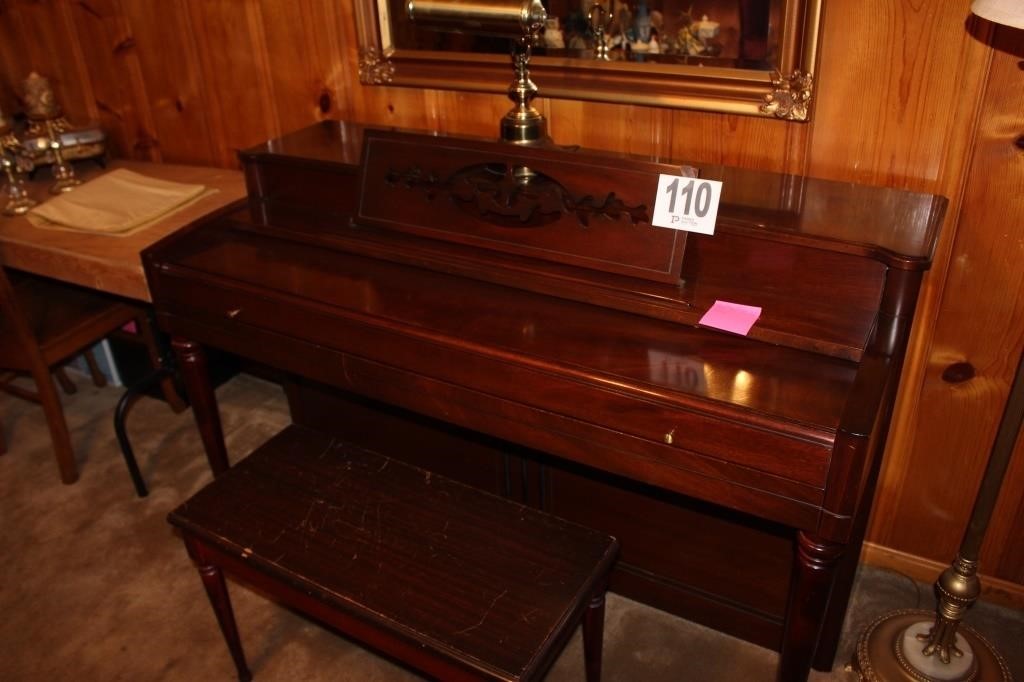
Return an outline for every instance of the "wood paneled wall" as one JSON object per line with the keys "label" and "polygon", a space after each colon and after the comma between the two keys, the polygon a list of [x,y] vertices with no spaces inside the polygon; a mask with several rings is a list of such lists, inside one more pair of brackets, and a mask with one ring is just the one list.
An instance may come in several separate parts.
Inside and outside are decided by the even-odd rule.
{"label": "wood paneled wall", "polygon": [[[869,535],[874,560],[925,565],[924,579],[934,578],[932,561],[947,564],[956,552],[1024,339],[1024,201],[1024,153],[1012,144],[1024,130],[1024,74],[1019,68],[1024,32],[994,27],[969,15],[969,0],[827,0],[813,122],[800,124],[748,117],[623,105],[540,100],[556,142],[686,160],[751,167],[939,193],[951,199],[950,214],[922,300]],[[502,96],[444,91],[360,86],[352,2],[339,0],[0,0],[0,108],[15,110],[17,85],[31,69],[50,77],[71,120],[101,122],[119,156],[165,161],[234,166],[236,150],[324,118],[492,136],[508,104]],[[982,571],[1019,596],[1024,577],[1024,526],[1024,455],[1016,454],[982,556]],[[970,362],[975,378],[955,385],[942,380],[942,371],[952,362]]]}

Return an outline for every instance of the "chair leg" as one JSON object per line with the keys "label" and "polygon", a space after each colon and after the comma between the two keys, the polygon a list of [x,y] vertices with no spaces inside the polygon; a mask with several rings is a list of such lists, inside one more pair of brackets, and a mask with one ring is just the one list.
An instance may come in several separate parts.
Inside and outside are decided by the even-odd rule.
{"label": "chair leg", "polygon": [[91,349],[83,352],[83,356],[89,369],[93,383],[97,387],[101,388],[107,386],[107,381],[106,377],[100,369],[93,353]]}
{"label": "chair leg", "polygon": [[584,613],[582,625],[585,671],[587,682],[600,682],[602,669],[603,637],[605,609],[605,592],[603,588],[599,593],[593,596],[589,605]]}
{"label": "chair leg", "polygon": [[52,370],[54,375],[64,392],[69,395],[75,394],[77,392],[77,388],[67,375],[63,367],[57,367]]}
{"label": "chair leg", "polygon": [[70,437],[59,396],[55,385],[49,373],[44,373],[41,377],[34,372],[34,378],[36,382],[38,394],[50,432],[56,458],[60,473],[61,479],[64,484],[71,484],[78,480],[78,472]]}
{"label": "chair leg", "polygon": [[[153,369],[161,368],[163,364],[154,329],[147,313],[143,312],[137,316],[136,321],[139,333],[145,345]],[[176,388],[174,376],[171,372],[166,372],[160,379],[160,385],[163,396],[173,412],[180,413],[188,407]]]}
{"label": "chair leg", "polygon": [[239,682],[248,682],[253,678],[246,663],[227,588],[221,569],[209,560],[201,544],[191,537],[186,536],[185,541],[189,553],[197,565],[203,584],[236,667]]}
{"label": "chair leg", "polygon": [[121,397],[115,409],[114,420],[115,433],[119,443],[122,454],[137,494],[141,498],[148,497],[148,490],[134,454],[126,428],[126,418],[128,409],[141,392],[151,381],[146,382],[128,388]]}

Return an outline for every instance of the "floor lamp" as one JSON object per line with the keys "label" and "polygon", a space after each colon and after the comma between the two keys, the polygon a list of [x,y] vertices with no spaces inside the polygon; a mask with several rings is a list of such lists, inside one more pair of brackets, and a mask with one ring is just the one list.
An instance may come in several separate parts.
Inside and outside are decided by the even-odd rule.
{"label": "floor lamp", "polygon": [[[862,680],[885,682],[981,682],[991,680],[1010,681],[1012,676],[1004,660],[983,637],[959,621],[980,595],[980,583],[977,576],[978,558],[983,539],[1024,418],[1024,355],[1019,362],[969,522],[956,558],[935,583],[939,598],[935,614],[914,610],[891,613],[877,620],[862,634],[857,646],[855,664]],[[1024,29],[1024,0],[974,0],[971,11],[981,17],[1000,24]]]}

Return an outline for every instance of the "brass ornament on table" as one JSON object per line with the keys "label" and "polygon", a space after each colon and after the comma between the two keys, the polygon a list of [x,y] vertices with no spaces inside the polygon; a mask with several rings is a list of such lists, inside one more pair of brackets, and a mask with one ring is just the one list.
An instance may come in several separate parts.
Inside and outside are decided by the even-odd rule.
{"label": "brass ornament on table", "polygon": [[22,180],[18,177],[16,163],[11,161],[5,153],[0,152],[0,161],[8,180],[6,191],[8,199],[3,210],[3,214],[9,216],[22,215],[38,203],[30,197]]}
{"label": "brass ornament on table", "polygon": [[[26,158],[35,167],[43,166],[55,163],[50,145],[51,139],[60,139],[61,152],[65,161],[91,159],[100,161],[106,155],[105,134],[97,127],[75,127],[64,116],[48,121],[39,121],[29,120],[20,140],[15,140],[18,154]],[[53,138],[47,130],[48,123],[53,130]]]}
{"label": "brass ornament on table", "polygon": [[24,95],[23,100],[25,112],[29,119],[37,121],[51,121],[61,117],[61,109],[56,100],[56,96],[48,79],[33,71],[23,82]]}
{"label": "brass ornament on table", "polygon": [[73,166],[65,160],[61,150],[62,144],[58,136],[51,130],[51,138],[50,147],[54,159],[53,174],[55,181],[48,191],[52,194],[59,194],[68,192],[72,190],[77,186],[81,184],[81,180],[76,177]]}
{"label": "brass ornament on table", "polygon": [[6,126],[6,121],[4,126],[0,126],[0,151],[6,151],[16,155],[21,150],[22,144],[12,129]]}
{"label": "brass ornament on table", "polygon": [[64,116],[48,79],[34,72],[23,83],[22,103],[27,119],[26,128],[17,136],[11,134],[10,139],[5,138],[1,144],[32,166],[27,170],[58,163],[54,155],[51,141],[59,141],[62,160],[66,163],[72,160],[94,159],[101,163],[106,153],[105,136],[101,129],[95,126],[77,127]]}
{"label": "brass ornament on table", "polygon": [[4,117],[2,111],[0,111],[0,153],[9,152],[12,154],[16,154],[20,148],[20,142],[10,126]]}

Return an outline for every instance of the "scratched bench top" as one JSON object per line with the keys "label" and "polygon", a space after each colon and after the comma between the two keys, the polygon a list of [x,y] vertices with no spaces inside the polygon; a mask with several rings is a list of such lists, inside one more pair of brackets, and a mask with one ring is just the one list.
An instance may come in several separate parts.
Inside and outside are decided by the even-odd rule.
{"label": "scratched bench top", "polygon": [[564,622],[578,616],[598,580],[607,573],[618,546],[611,537],[293,424],[170,514],[169,521],[226,553],[241,557],[254,568],[307,593],[329,605],[417,643],[502,678],[517,679],[546,664],[559,645]]}

